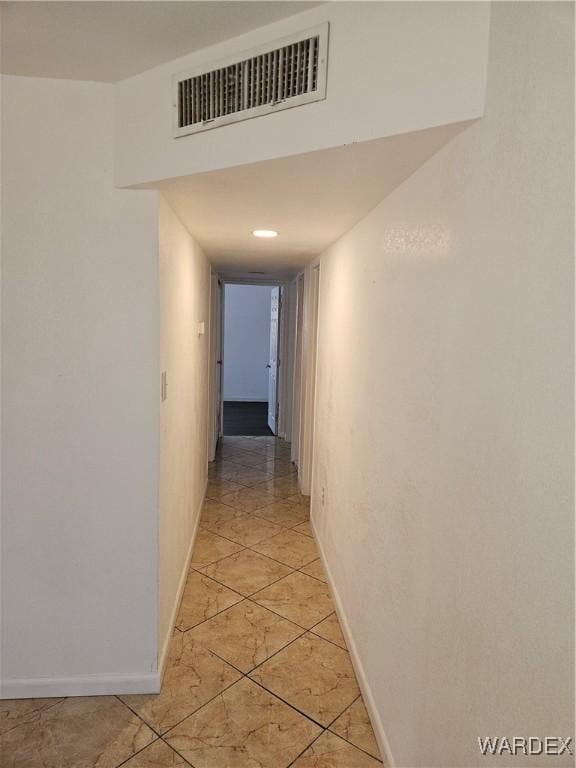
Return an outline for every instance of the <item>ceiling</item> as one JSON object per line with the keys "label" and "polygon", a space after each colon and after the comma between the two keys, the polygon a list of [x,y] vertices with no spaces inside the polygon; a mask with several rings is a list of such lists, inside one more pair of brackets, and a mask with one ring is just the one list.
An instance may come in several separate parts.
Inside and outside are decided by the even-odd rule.
{"label": "ceiling", "polygon": [[[281,275],[295,272],[324,250],[362,218],[434,153],[469,124],[456,124],[285,158],[253,164],[162,182],[156,185],[217,267],[225,273],[260,271]],[[254,229],[276,229],[281,234],[273,240],[259,240],[251,234]]]}
{"label": "ceiling", "polygon": [[1,70],[4,74],[98,81],[115,82],[175,58],[239,35],[320,4],[316,2],[284,2],[275,0],[266,2],[221,1],[203,2],[135,2],[2,2],[1,55]]}

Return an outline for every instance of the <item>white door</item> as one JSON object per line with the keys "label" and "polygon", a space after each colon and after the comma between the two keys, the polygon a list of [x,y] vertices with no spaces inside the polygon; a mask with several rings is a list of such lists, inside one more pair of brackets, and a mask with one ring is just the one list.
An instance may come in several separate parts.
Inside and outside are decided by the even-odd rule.
{"label": "white door", "polygon": [[280,287],[272,288],[271,299],[270,344],[270,351],[268,367],[269,379],[268,404],[268,426],[275,435],[277,432],[277,423],[278,411],[277,407],[278,397],[278,352],[280,305]]}

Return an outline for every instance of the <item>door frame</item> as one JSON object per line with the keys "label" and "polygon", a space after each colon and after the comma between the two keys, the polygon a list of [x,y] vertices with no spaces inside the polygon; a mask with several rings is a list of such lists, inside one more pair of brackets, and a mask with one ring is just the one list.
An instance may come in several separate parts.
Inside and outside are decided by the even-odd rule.
{"label": "door frame", "polygon": [[314,450],[314,435],[317,346],[320,291],[320,263],[312,263],[299,277],[298,290],[299,304],[297,316],[295,376],[298,380],[295,392],[293,434],[293,461],[297,464],[300,488],[303,495],[310,495],[312,482]]}
{"label": "door frame", "polygon": [[282,301],[282,309],[280,319],[280,359],[283,361],[279,372],[279,391],[278,398],[280,405],[280,410],[278,422],[278,436],[286,441],[291,442],[293,438],[293,411],[295,402],[294,375],[295,357],[296,311],[297,277],[293,277],[281,287]]}
{"label": "door frame", "polygon": [[[272,291],[277,288],[278,294],[278,301],[276,325],[276,340],[275,344],[276,352],[276,363],[274,395],[274,402],[272,411],[274,415],[274,429],[272,430],[270,426],[270,401],[268,401],[268,426],[275,436],[279,436],[279,413],[280,411],[279,404],[281,358],[281,324],[283,312],[283,293],[282,286],[278,285],[272,287]],[[269,372],[269,384],[268,391],[270,395],[270,379],[272,366],[269,363],[267,367]],[[269,348],[270,352],[269,357],[271,361],[272,341],[272,336],[270,333]],[[270,319],[270,331],[272,327],[272,319]]]}
{"label": "door frame", "polygon": [[209,365],[209,390],[208,394],[209,412],[208,445],[208,462],[214,461],[218,442],[223,430],[223,406],[222,397],[223,373],[222,356],[223,342],[224,286],[220,276],[212,270],[210,286]]}
{"label": "door frame", "polygon": [[292,432],[291,453],[291,458],[298,468],[299,456],[299,444],[302,401],[301,393],[302,383],[302,338],[304,294],[304,273],[299,273],[294,282],[294,291],[295,315],[294,319],[295,329],[293,346],[294,350],[293,375],[293,401],[291,434]]}
{"label": "door frame", "polygon": [[[213,329],[221,334],[220,348],[222,353],[221,376],[223,381],[225,360],[223,346],[225,299],[225,286],[229,284],[273,286],[280,287],[283,305],[280,313],[279,346],[280,351],[277,395],[278,423],[282,424],[292,407],[293,393],[293,355],[284,353],[293,343],[290,334],[294,333],[294,321],[287,320],[282,323],[282,316],[288,315],[284,310],[284,298],[286,286],[295,281],[293,274],[288,278],[265,274],[260,276],[240,275],[228,275],[224,273],[212,272],[220,284],[221,292],[218,300],[211,299],[211,334]],[[215,373],[217,362],[217,344],[210,344],[210,367],[211,373],[209,399],[211,406],[212,422],[209,431],[209,462],[214,460],[218,440],[223,434],[223,396],[220,402],[220,430],[216,435],[215,405],[218,399],[216,388],[218,379]],[[282,434],[279,430],[277,436],[286,439],[286,432],[291,432],[293,419],[290,419],[290,429],[284,429]],[[286,377],[286,384],[282,386],[283,377]],[[214,313],[212,313],[212,305],[214,305]]]}

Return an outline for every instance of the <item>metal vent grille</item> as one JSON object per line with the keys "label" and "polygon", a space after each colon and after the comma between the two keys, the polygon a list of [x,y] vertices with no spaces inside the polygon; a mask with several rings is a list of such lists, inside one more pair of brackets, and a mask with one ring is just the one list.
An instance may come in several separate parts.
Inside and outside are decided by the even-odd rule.
{"label": "metal vent grille", "polygon": [[301,104],[325,98],[326,86],[327,40],[328,25],[323,25],[320,29],[305,33],[268,50],[254,52],[239,60],[206,71],[176,77],[175,135],[180,136]]}

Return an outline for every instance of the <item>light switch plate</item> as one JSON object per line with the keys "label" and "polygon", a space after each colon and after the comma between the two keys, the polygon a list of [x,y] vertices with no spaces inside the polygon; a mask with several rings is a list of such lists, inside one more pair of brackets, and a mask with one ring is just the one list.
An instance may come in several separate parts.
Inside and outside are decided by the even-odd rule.
{"label": "light switch plate", "polygon": [[205,333],[205,323],[204,321],[200,321],[198,325],[198,335],[204,335]]}

